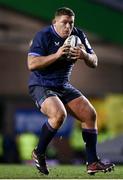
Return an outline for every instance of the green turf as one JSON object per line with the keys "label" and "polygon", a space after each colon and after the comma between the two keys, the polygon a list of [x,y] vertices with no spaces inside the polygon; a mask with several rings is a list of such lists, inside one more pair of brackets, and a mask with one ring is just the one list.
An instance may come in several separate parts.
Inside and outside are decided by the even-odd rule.
{"label": "green turf", "polygon": [[85,166],[74,166],[70,165],[66,166],[67,165],[61,165],[49,167],[50,169],[50,173],[48,176],[42,175],[39,174],[35,168],[35,167],[27,165],[0,165],[0,179],[65,179],[63,178],[70,179],[123,179],[123,166],[116,166],[115,171],[108,173],[97,173],[96,175],[92,176],[91,176],[86,173]]}

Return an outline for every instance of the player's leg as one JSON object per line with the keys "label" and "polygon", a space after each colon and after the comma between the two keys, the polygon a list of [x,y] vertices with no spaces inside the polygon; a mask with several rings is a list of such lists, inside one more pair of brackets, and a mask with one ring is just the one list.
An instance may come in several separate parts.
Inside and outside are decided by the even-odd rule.
{"label": "player's leg", "polygon": [[69,110],[76,118],[77,119],[81,122],[82,130],[82,136],[86,145],[87,162],[90,163],[95,162],[97,159],[96,147],[97,139],[97,128],[96,113],[95,109],[93,107],[87,99],[83,96],[81,96],[71,101],[67,104],[67,108],[69,108]]}
{"label": "player's leg", "polygon": [[66,111],[63,104],[62,103],[57,96],[52,96],[47,98],[46,98],[44,102],[41,105],[41,109],[40,109],[44,114],[48,116],[48,122],[47,122],[42,126],[41,131],[41,132],[38,144],[36,148],[33,152],[33,158],[36,164],[36,166],[40,172],[46,174],[46,175],[50,173],[49,172],[46,164],[45,157],[46,150],[48,145],[51,141],[55,135],[57,131],[63,122],[66,117]]}
{"label": "player's leg", "polygon": [[81,122],[82,130],[82,136],[85,143],[86,149],[87,166],[87,169],[88,173],[92,174],[99,171],[105,171],[103,172],[111,171],[114,166],[112,163],[108,164],[104,164],[98,160],[96,149],[97,139],[97,123],[96,112],[94,108],[88,100],[83,96],[79,96],[81,97],[76,98],[68,103],[66,105],[70,112]]}
{"label": "player's leg", "polygon": [[33,158],[35,162],[36,166],[39,170],[41,172],[45,174],[48,174],[49,172],[46,165],[45,158],[45,153],[48,145],[54,136],[64,120],[66,116],[66,112],[65,108],[63,104],[60,100],[54,93],[52,90],[47,90],[46,88],[38,87],[33,87],[31,90],[31,94],[33,98],[41,112],[48,116],[48,122],[44,123],[44,125],[42,126],[38,144],[36,148],[33,152]]}
{"label": "player's leg", "polygon": [[48,122],[47,122],[42,126],[41,133],[38,146],[37,145],[37,150],[40,154],[44,154],[46,150],[47,146],[52,139],[63,122],[66,117],[66,111],[63,104],[62,103],[57,96],[51,96],[53,97],[49,97],[42,103],[41,108],[41,112],[42,112],[46,115],[47,115],[48,118]]}
{"label": "player's leg", "polygon": [[56,96],[51,96],[53,97],[49,97],[42,103],[41,108],[42,109],[40,109],[43,114],[47,115],[48,119],[48,122],[51,127],[55,129],[59,129],[60,127],[67,115],[66,110],[63,104],[60,99]]}
{"label": "player's leg", "polygon": [[76,98],[69,102],[68,102],[66,106],[67,108],[70,112],[72,114],[76,117],[76,119],[80,121],[82,126],[82,128],[93,129],[97,129],[97,120],[96,116],[97,118],[96,112],[94,108],[87,98],[85,96],[81,95],[80,97]]}

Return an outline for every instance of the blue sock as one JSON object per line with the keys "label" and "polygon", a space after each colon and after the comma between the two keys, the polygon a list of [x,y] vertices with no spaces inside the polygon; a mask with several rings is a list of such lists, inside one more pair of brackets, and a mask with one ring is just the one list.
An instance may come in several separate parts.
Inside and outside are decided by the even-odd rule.
{"label": "blue sock", "polygon": [[52,128],[48,122],[46,122],[42,127],[40,136],[39,141],[39,142],[36,149],[37,153],[41,154],[45,154],[46,150],[47,147],[50,142],[57,132],[57,129]]}
{"label": "blue sock", "polygon": [[82,136],[85,143],[86,151],[86,159],[88,164],[90,164],[96,161],[97,161],[98,158],[97,157],[96,147],[97,141],[97,130],[95,129],[82,129]]}

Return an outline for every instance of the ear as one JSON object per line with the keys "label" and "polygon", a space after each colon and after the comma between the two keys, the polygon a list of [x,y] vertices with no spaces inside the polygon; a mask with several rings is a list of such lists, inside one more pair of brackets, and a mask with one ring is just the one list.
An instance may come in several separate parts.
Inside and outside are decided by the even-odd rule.
{"label": "ear", "polygon": [[52,24],[55,24],[56,23],[56,19],[55,18],[52,20]]}

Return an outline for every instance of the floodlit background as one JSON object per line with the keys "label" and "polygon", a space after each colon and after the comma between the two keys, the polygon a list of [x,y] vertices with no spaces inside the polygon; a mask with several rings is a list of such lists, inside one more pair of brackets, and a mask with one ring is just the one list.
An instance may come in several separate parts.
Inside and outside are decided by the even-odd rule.
{"label": "floodlit background", "polygon": [[[98,150],[99,155],[106,160],[110,160],[116,163],[123,164],[123,79],[123,1],[112,0],[108,2],[104,0],[97,1],[87,0],[71,0],[67,1],[63,0],[47,0],[43,1],[39,0],[0,0],[0,163],[31,163],[31,151],[36,145],[42,124],[47,120],[35,107],[31,99],[28,94],[28,87],[27,87],[29,72],[27,68],[27,55],[30,41],[38,30],[50,24],[57,8],[64,6],[67,6],[71,8],[75,11],[76,17],[75,25],[84,30],[88,38],[91,45],[95,51],[99,59],[99,66],[95,69],[88,68],[84,63],[79,62],[75,65],[71,79],[71,83],[80,90],[87,96],[97,110],[98,116],[99,137]],[[47,153],[48,159],[55,163],[76,163],[85,162],[85,157],[84,144],[81,138],[81,131],[79,123],[72,117],[68,115],[68,118],[54,139],[49,146]]]}

